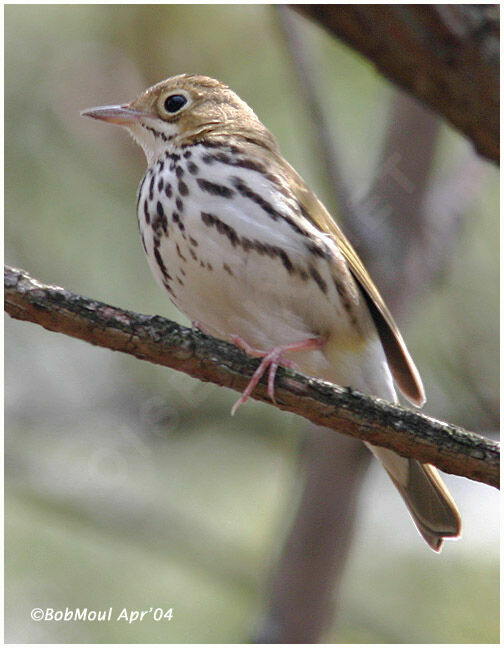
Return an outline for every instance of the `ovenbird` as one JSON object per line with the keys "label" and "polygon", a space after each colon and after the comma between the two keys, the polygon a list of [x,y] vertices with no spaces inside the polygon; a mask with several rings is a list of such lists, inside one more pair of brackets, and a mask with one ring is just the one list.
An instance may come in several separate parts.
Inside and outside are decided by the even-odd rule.
{"label": "ovenbird", "polygon": [[[321,202],[281,154],[275,139],[247,104],[225,85],[204,75],[182,74],[160,82],[142,93],[129,104],[94,108],[82,114],[125,127],[144,150],[148,168],[138,190],[137,213],[143,245],[153,275],[174,304],[205,332],[235,343],[263,360],[237,405],[245,402],[263,373],[269,370],[268,393],[274,399],[274,377],[278,365],[295,366],[303,373],[397,402],[393,381],[409,400],[420,407],[425,400],[421,379],[390,313],[357,254]],[[399,455],[387,449],[370,446],[389,474],[407,506],[421,535],[434,550],[439,551],[444,537],[457,537],[461,531],[458,510],[434,467]]]}

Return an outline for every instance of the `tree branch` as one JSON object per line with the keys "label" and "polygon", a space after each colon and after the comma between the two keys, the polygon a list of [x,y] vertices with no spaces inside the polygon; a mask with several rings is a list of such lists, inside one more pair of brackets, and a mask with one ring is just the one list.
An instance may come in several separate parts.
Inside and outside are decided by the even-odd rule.
{"label": "tree branch", "polygon": [[[127,353],[141,359],[182,371],[201,380],[242,391],[259,363],[250,359],[238,348],[160,317],[142,315],[88,299],[59,287],[41,283],[24,271],[6,266],[4,275],[5,309],[12,317],[37,323],[49,330],[64,333],[96,345]],[[281,368],[277,373],[276,393],[277,405],[280,409],[298,414],[315,423],[374,444],[392,449],[404,456],[410,456],[435,465],[445,471],[499,487],[499,444],[478,435],[414,412],[363,395],[351,389],[328,384]],[[270,403],[263,380],[253,393],[255,399]]]}
{"label": "tree branch", "polygon": [[480,154],[498,163],[500,155],[499,104],[499,70],[500,52],[499,5],[403,5],[311,4],[292,7],[312,18],[349,45],[370,59],[385,76],[442,115],[471,140]]}

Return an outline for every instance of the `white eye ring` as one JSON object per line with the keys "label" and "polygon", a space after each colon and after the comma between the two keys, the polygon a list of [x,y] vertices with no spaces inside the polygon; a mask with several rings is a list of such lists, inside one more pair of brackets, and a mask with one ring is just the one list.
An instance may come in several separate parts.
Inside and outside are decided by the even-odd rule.
{"label": "white eye ring", "polygon": [[167,115],[174,115],[178,113],[189,104],[190,100],[189,96],[183,91],[173,90],[173,91],[161,97],[159,102],[161,111]]}

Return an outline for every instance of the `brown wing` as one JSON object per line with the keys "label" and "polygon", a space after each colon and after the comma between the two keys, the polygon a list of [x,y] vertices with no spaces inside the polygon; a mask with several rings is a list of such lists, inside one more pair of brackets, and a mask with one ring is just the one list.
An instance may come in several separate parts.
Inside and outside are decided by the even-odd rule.
{"label": "brown wing", "polygon": [[401,392],[413,403],[418,406],[422,406],[426,400],[423,385],[417,369],[408,351],[401,334],[379,292],[353,247],[320,201],[293,169],[297,197],[305,210],[305,214],[319,230],[329,234],[335,239],[347,262],[350,270],[357,282],[363,294],[378,332],[381,341],[394,379]]}

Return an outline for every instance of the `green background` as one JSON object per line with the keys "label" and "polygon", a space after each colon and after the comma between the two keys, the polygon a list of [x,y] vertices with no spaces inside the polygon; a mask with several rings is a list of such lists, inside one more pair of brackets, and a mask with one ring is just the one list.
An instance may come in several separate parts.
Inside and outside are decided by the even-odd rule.
{"label": "green background", "polygon": [[[266,607],[267,584],[301,492],[299,454],[305,422],[252,401],[233,418],[228,415],[236,394],[6,317],[6,522],[5,639],[9,642],[249,642]],[[13,5],[5,7],[5,262],[25,269],[42,280],[133,311],[161,314],[186,324],[153,281],[144,258],[135,218],[135,193],[145,165],[142,153],[122,131],[78,117],[80,109],[130,100],[147,86],[178,72],[196,72],[222,79],[247,101],[278,138],[284,155],[324,199],[328,198],[309,114],[303,102],[272,6],[168,5]],[[341,591],[339,613],[325,639],[329,642],[485,643],[498,641],[498,498],[493,488],[459,478],[446,478],[463,515],[464,537],[437,556],[425,548],[384,474],[375,465],[367,476],[357,515],[357,531]],[[484,162],[484,176],[477,198],[464,212],[453,255],[428,295],[414,306],[404,333],[425,381],[429,400],[425,412],[487,434],[497,429],[498,377],[498,171]],[[306,35],[320,62],[318,79],[349,177],[364,192],[372,177],[394,90],[368,63],[311,24],[304,23]],[[33,622],[29,615],[33,607],[108,609],[173,608],[173,621],[135,623]],[[435,174],[447,174],[469,145],[445,125],[436,157]]]}

